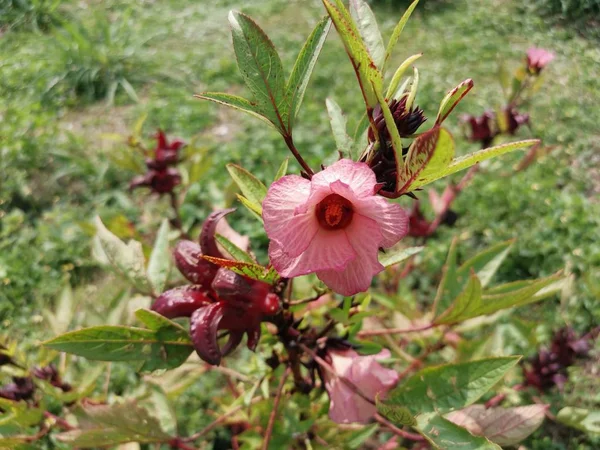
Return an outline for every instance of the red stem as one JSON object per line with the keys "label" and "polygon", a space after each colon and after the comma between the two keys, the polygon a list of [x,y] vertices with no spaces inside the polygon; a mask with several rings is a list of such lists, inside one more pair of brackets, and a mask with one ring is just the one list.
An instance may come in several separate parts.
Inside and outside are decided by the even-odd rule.
{"label": "red stem", "polygon": [[314,173],[310,167],[302,157],[296,147],[294,143],[291,135],[284,135],[283,137],[286,144],[298,162],[302,167],[310,179]]}
{"label": "red stem", "polygon": [[273,408],[270,414],[266,432],[265,437],[263,443],[262,450],[268,450],[268,446],[271,438],[279,404],[280,403],[285,382],[290,372],[290,367],[288,366],[285,370],[281,378],[277,389],[276,396],[274,402]]}

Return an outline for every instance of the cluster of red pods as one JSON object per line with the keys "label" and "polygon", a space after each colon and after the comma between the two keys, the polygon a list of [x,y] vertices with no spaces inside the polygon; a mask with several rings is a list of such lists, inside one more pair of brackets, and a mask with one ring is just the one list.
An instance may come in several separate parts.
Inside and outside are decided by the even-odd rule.
{"label": "cluster of red pods", "polygon": [[[225,258],[216,243],[215,236],[217,222],[233,210],[229,209],[215,212],[208,217],[203,225],[199,240],[199,244],[189,240],[183,240],[178,243],[174,252],[175,264],[184,277],[192,283],[169,290],[158,296],[151,309],[167,318],[190,317],[190,333],[194,347],[200,358],[212,365],[219,365],[222,357],[234,350],[240,343],[244,334],[248,334],[247,345],[250,350],[254,351],[259,341],[261,333],[261,323],[264,319],[277,313],[280,307],[279,296],[272,291],[272,286],[266,283],[248,278],[216,265],[203,258],[203,255],[219,258]],[[228,340],[222,348],[218,345],[219,330],[228,330]]]}

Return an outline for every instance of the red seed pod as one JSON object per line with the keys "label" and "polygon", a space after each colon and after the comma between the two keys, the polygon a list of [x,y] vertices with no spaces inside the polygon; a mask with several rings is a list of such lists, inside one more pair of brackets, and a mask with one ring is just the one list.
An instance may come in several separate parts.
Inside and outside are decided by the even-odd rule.
{"label": "red seed pod", "polygon": [[188,240],[183,240],[178,242],[173,253],[176,266],[185,278],[194,284],[201,285],[208,289],[210,286],[219,268],[217,266],[202,258],[202,252],[200,246],[195,242]]}
{"label": "red seed pod", "polygon": [[279,296],[274,293],[268,293],[261,301],[257,303],[258,308],[262,314],[271,316],[275,314],[279,311],[280,307],[280,303]]}
{"label": "red seed pod", "polygon": [[212,365],[219,365],[221,360],[222,354],[217,341],[217,333],[220,323],[223,318],[225,309],[222,302],[218,302],[206,306],[196,310],[191,316],[190,325],[190,333],[194,347],[200,358]]}
{"label": "red seed pod", "polygon": [[213,281],[211,286],[221,299],[237,303],[241,306],[251,301],[253,292],[253,281],[241,275],[235,273],[230,270],[224,268],[220,268],[217,273]]}
{"label": "red seed pod", "polygon": [[219,249],[215,237],[216,229],[218,221],[236,209],[232,208],[230,209],[221,210],[213,212],[209,215],[203,224],[199,239],[201,248],[204,255],[221,258],[226,258]]}
{"label": "red seed pod", "polygon": [[172,289],[165,292],[158,297],[152,306],[152,310],[170,319],[180,317],[190,317],[194,311],[206,305],[210,305],[213,301],[209,294],[204,287],[197,285],[192,286],[185,286]]}

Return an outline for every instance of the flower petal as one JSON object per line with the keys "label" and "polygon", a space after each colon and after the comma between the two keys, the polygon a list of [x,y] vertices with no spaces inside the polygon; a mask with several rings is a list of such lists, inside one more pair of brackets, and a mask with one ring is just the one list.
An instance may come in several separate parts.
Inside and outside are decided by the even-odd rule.
{"label": "flower petal", "polygon": [[335,379],[328,383],[326,387],[330,398],[330,403],[329,416],[331,420],[337,423],[368,423],[371,418],[376,414],[376,407],[365,400],[356,394],[339,379]]}
{"label": "flower petal", "polygon": [[370,196],[374,195],[374,188],[377,182],[375,174],[366,163],[355,162],[348,159],[341,159],[324,170],[314,175],[310,182],[314,185],[328,186],[332,183],[338,180],[351,187],[352,191],[359,197],[366,196]]}
{"label": "flower petal", "polygon": [[373,276],[382,271],[384,267],[378,262],[378,250],[379,244],[382,240],[382,235],[378,224],[373,220],[355,213],[351,224],[344,230],[352,247],[356,253],[357,257],[351,261],[341,270],[322,270],[317,272],[317,276],[329,287],[338,293],[349,296],[369,289]]}
{"label": "flower petal", "polygon": [[271,241],[269,248],[269,256],[273,266],[281,276],[288,278],[305,275],[311,273],[323,270],[342,270],[352,261],[356,258],[356,253],[343,230],[332,231],[323,229],[319,227],[317,232],[304,252],[298,256],[293,256],[288,253],[287,245],[284,246],[275,241]]}
{"label": "flower petal", "polygon": [[356,212],[375,221],[378,225],[383,239],[377,244],[384,248],[390,248],[407,235],[409,228],[409,217],[406,211],[399,205],[379,196],[371,196],[373,197],[359,199],[356,203]]}
{"label": "flower petal", "polygon": [[263,216],[266,234],[272,242],[276,242],[281,246],[285,246],[286,253],[291,257],[296,257],[304,252],[319,229],[317,218],[307,210],[302,213],[297,212],[296,208],[304,204],[310,195],[311,187],[311,182],[297,175],[287,175],[272,184],[263,203]]}

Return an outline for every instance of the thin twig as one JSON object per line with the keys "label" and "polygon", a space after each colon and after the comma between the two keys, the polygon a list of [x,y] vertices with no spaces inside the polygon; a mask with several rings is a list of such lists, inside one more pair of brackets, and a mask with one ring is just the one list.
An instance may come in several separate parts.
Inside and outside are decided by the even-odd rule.
{"label": "thin twig", "polygon": [[322,297],[330,292],[331,291],[327,290],[314,296],[298,300],[288,302],[290,306],[295,306],[313,302],[318,300]]}
{"label": "thin twig", "polygon": [[378,412],[375,416],[375,420],[382,425],[386,426],[388,428],[397,435],[405,439],[416,441],[422,441],[425,439],[420,435],[416,434],[405,431],[397,427],[382,416]]}
{"label": "thin twig", "polygon": [[47,411],[44,412],[44,417],[51,420],[51,423],[58,425],[61,428],[66,431],[71,431],[75,429],[75,427],[70,424],[64,419],[53,414]]}
{"label": "thin twig", "polygon": [[393,328],[389,329],[369,330],[362,331],[357,334],[358,337],[373,336],[377,336],[395,334],[402,334],[416,332],[425,331],[433,328],[439,325],[438,324],[430,323],[430,324],[408,328]]}
{"label": "thin twig", "polygon": [[302,167],[310,179],[314,174],[314,173],[310,167],[303,158],[295,146],[293,139],[291,135],[284,135],[284,140],[286,144],[298,162]]}
{"label": "thin twig", "polygon": [[272,434],[279,403],[280,403],[285,382],[290,373],[291,370],[289,366],[287,366],[281,378],[277,389],[275,398],[273,408],[270,414],[265,436],[262,447],[262,450],[267,450]]}

